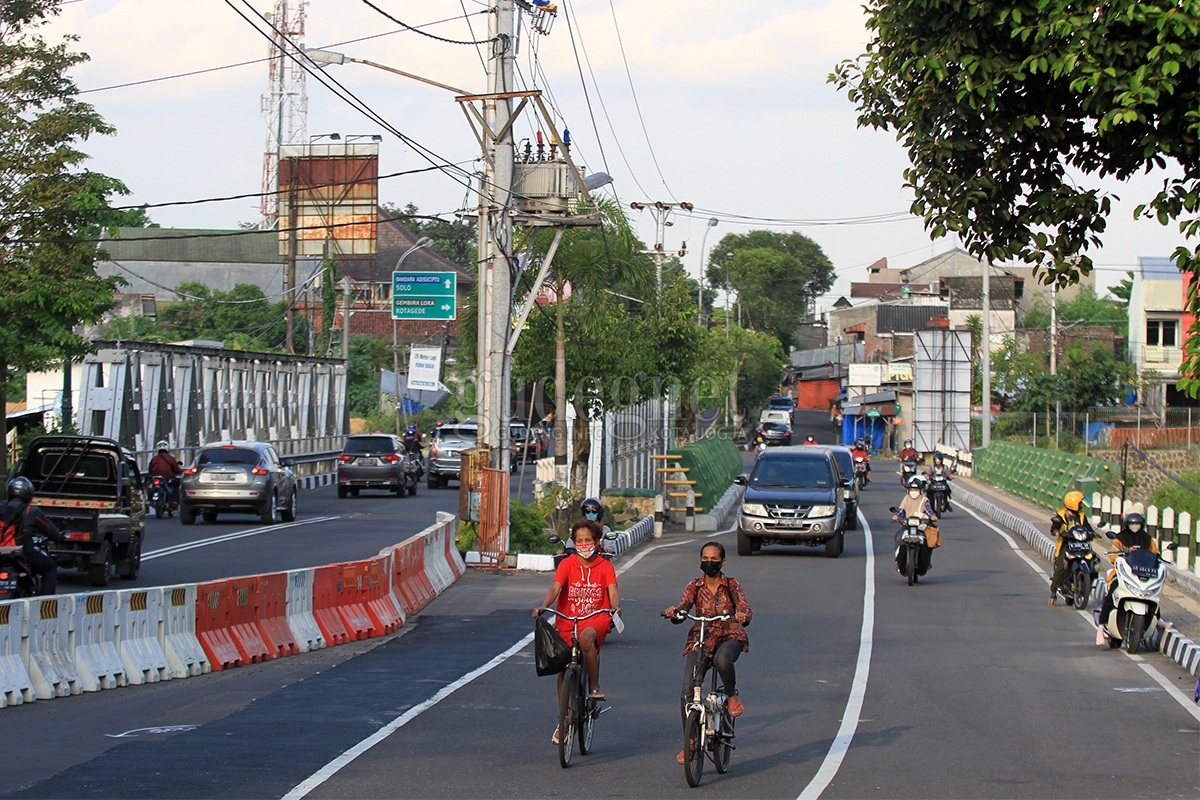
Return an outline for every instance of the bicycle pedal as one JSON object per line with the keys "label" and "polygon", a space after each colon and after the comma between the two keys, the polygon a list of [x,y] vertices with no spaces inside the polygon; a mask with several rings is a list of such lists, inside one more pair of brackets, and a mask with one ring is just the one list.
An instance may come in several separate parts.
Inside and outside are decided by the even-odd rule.
{"label": "bicycle pedal", "polygon": [[611,706],[606,706],[604,707],[598,708],[596,712],[597,716],[607,712],[611,710]]}

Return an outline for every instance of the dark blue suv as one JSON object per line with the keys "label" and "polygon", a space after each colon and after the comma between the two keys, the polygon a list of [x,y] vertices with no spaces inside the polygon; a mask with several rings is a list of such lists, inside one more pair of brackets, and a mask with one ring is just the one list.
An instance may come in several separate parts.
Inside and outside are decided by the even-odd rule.
{"label": "dark blue suv", "polygon": [[826,557],[835,558],[842,553],[845,506],[840,495],[842,488],[840,474],[832,454],[825,448],[786,447],[765,451],[758,458],[749,476],[740,476],[734,481],[747,487],[739,517],[737,549],[739,556],[750,556],[764,544],[819,546],[824,544]]}

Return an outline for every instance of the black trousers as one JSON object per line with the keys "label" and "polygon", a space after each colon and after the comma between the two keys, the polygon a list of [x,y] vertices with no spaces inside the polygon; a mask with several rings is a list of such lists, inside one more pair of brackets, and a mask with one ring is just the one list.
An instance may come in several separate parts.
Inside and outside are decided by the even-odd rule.
{"label": "black trousers", "polygon": [[57,564],[52,558],[38,550],[30,550],[23,553],[24,557],[29,564],[32,571],[41,576],[41,595],[52,595],[56,594],[57,574]]}
{"label": "black trousers", "polygon": [[[897,569],[903,574],[906,572],[906,560],[907,547],[902,544],[901,539],[904,532],[898,532],[895,537],[896,548],[897,548],[895,557]],[[917,573],[922,576],[927,572],[931,564],[932,549],[926,545],[920,545],[919,550],[917,569]]]}
{"label": "black trousers", "polygon": [[695,687],[700,686],[703,694],[703,680],[710,666],[715,669],[720,678],[727,696],[737,695],[736,686],[735,663],[742,653],[744,644],[740,641],[731,639],[723,642],[714,649],[713,657],[710,659],[698,650],[692,650],[685,657],[685,668],[680,701],[681,721],[686,723],[686,704],[692,700]]}

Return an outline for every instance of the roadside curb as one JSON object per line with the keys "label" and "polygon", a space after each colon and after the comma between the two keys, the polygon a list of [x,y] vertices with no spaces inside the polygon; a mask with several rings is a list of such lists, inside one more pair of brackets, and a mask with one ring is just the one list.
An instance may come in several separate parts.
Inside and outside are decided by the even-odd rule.
{"label": "roadside curb", "polygon": [[299,489],[309,490],[326,486],[333,485],[336,481],[336,473],[324,473],[315,476],[299,477],[296,479]]}
{"label": "roadside curb", "polygon": [[734,514],[740,504],[746,487],[736,484],[731,484],[715,507],[708,513],[695,515],[695,532],[708,532],[720,530],[724,527],[730,516]]}
{"label": "roadside curb", "polygon": [[[1053,561],[1055,543],[1028,521],[1002,509],[960,485],[955,492],[955,500],[967,504],[1007,529],[1022,536],[1048,561]],[[1200,645],[1171,628],[1158,637],[1158,650],[1194,676],[1200,676]],[[1175,573],[1179,572],[1168,565],[1169,572]]]}

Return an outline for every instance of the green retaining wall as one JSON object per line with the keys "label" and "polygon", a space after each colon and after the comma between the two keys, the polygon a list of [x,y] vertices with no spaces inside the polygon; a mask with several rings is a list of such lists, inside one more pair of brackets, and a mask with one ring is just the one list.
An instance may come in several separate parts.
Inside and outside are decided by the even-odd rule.
{"label": "green retaining wall", "polygon": [[1111,464],[1085,457],[1008,442],[993,442],[988,448],[974,450],[974,477],[991,484],[1039,506],[1053,510],[1060,508],[1065,494],[1077,488],[1076,479],[1094,479],[1103,488],[1111,486],[1117,476],[1110,470]]}
{"label": "green retaining wall", "polygon": [[[689,470],[685,478],[696,481],[695,492],[703,494],[696,504],[707,512],[714,508],[735,478],[744,471],[741,455],[733,441],[726,438],[706,438],[680,448],[672,449],[668,455],[680,455],[683,459],[676,461],[655,461],[662,467],[681,466]],[[665,498],[672,501],[669,506],[678,508],[684,505],[681,498]],[[687,486],[668,486],[670,492],[686,491]],[[664,475],[668,479],[679,479],[678,473]]]}

